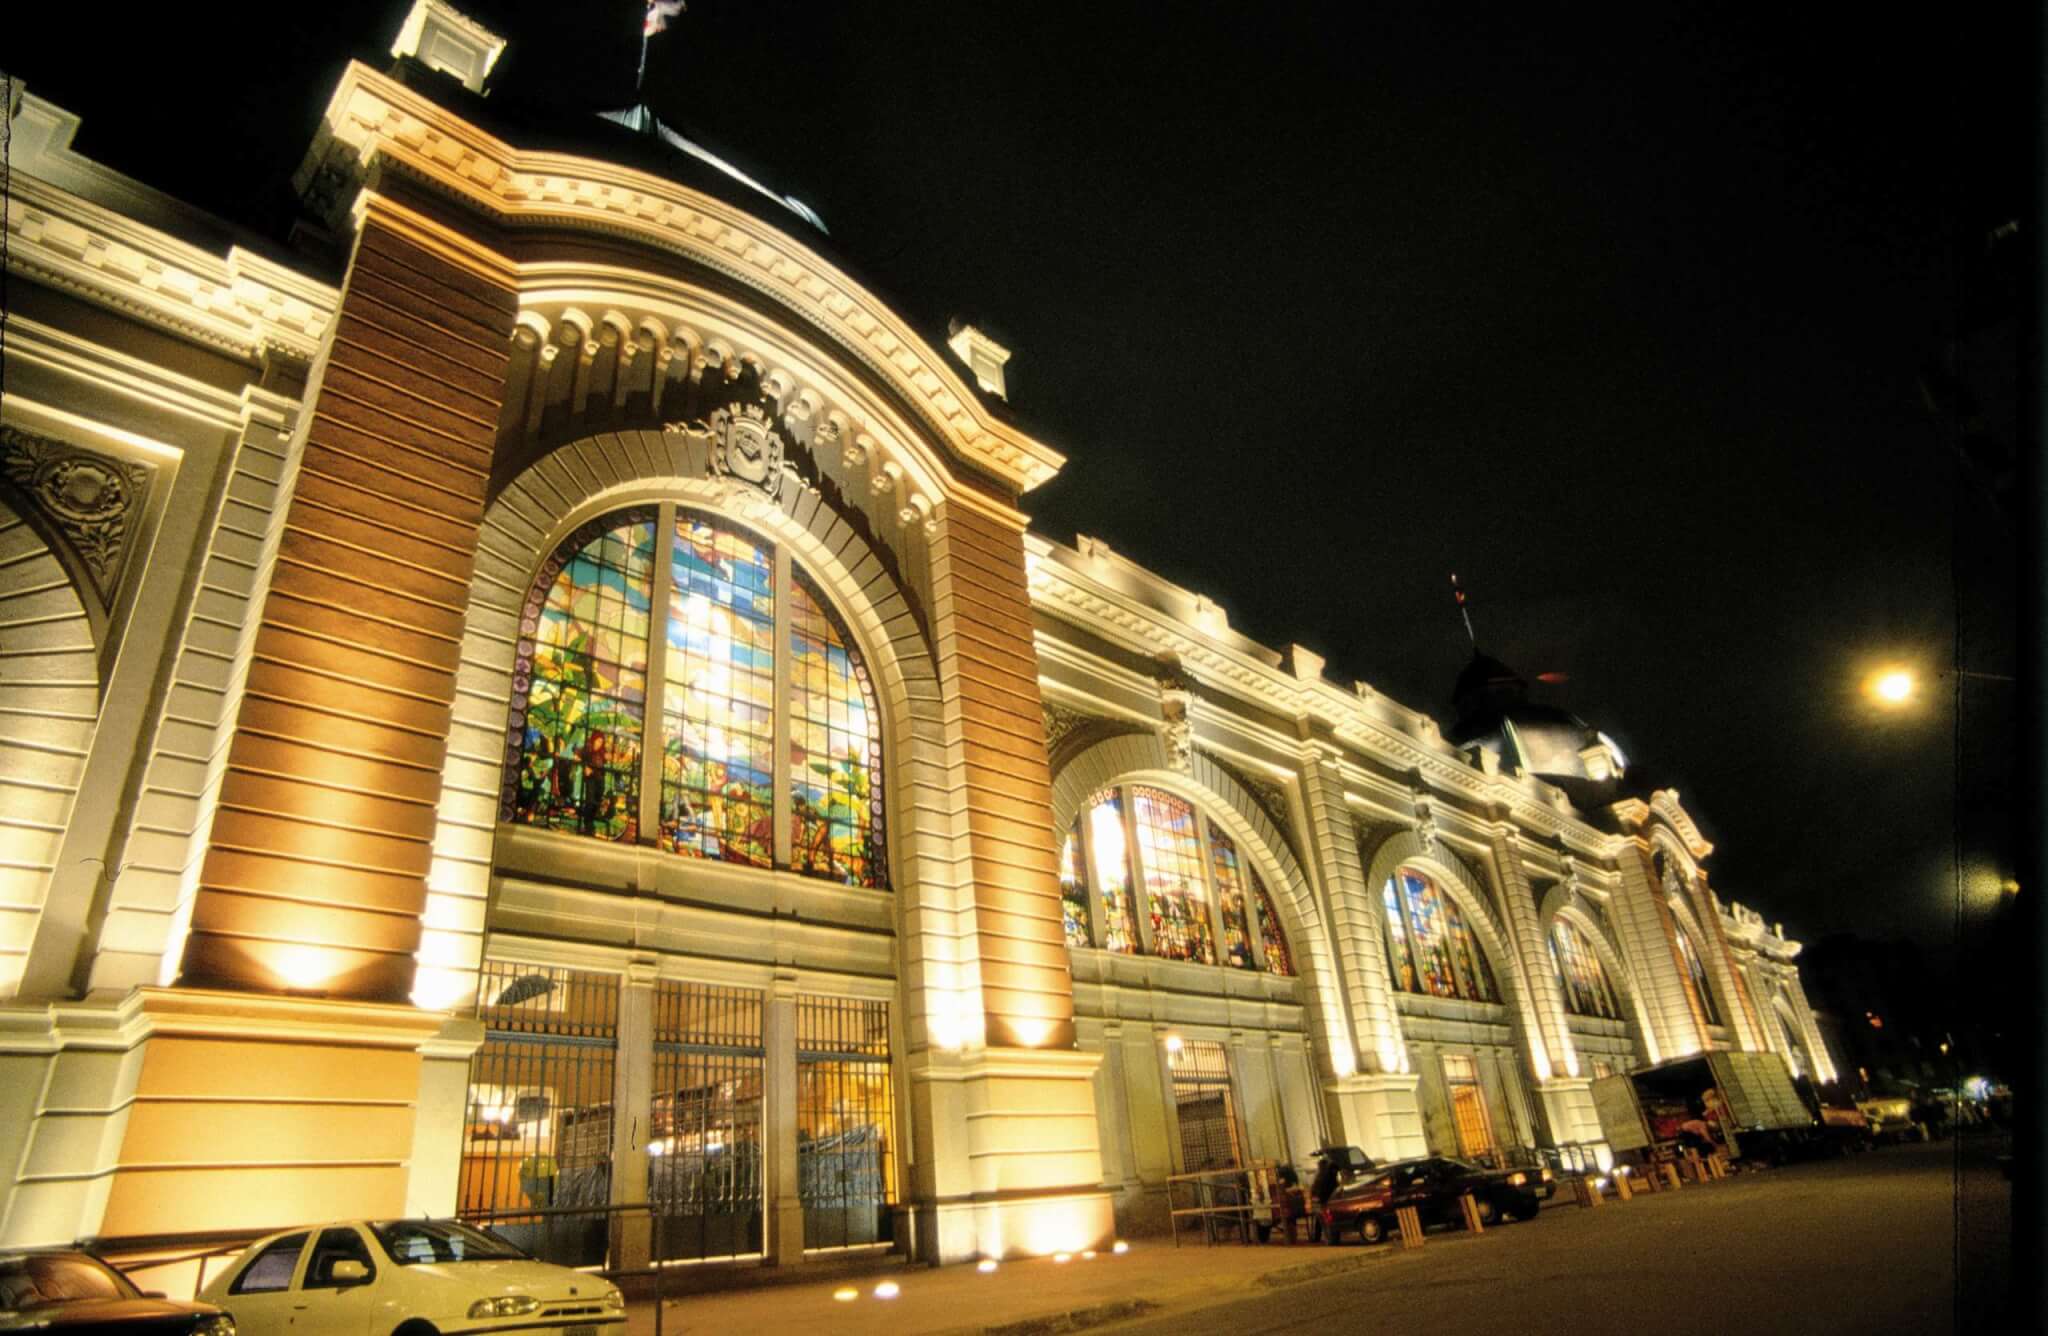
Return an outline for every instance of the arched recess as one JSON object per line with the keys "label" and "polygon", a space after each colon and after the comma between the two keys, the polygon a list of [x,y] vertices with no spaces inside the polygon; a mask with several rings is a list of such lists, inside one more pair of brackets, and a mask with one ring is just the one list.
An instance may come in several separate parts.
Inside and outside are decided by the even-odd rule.
{"label": "arched recess", "polygon": [[973,895],[954,870],[965,863],[951,834],[958,800],[944,781],[940,695],[935,664],[918,619],[865,542],[816,493],[785,475],[776,493],[710,476],[708,439],[702,434],[638,430],[579,440],[551,452],[505,486],[485,512],[468,600],[454,723],[444,768],[415,1001],[426,1007],[460,1006],[472,995],[483,946],[514,658],[522,605],[536,569],[577,526],[610,510],[661,497],[726,516],[786,548],[843,616],[876,685],[884,728],[886,799],[890,813],[921,812],[927,819],[891,821],[889,853],[906,1027],[914,1049],[927,1041],[961,1044],[978,1037],[979,979],[973,956]]}
{"label": "arched recess", "polygon": [[1375,848],[1368,866],[1367,884],[1374,911],[1372,921],[1380,934],[1371,944],[1360,944],[1360,948],[1385,952],[1381,889],[1400,867],[1412,867],[1428,873],[1453,901],[1478,936],[1490,967],[1504,990],[1503,1002],[1523,1037],[1535,1079],[1546,1082],[1552,1076],[1550,1056],[1530,1000],[1532,996],[1519,954],[1511,949],[1507,932],[1493,908],[1493,899],[1464,862],[1433,842],[1426,843],[1412,830],[1401,830],[1390,835]]}
{"label": "arched recess", "polygon": [[1816,1081],[1822,1080],[1819,1068],[1793,1007],[1782,991],[1774,989],[1771,996],[1770,1014],[1784,1042],[1788,1055],[1794,1057],[1801,1073]]}
{"label": "arched recess", "polygon": [[1538,926],[1548,948],[1548,935],[1552,924],[1560,918],[1576,929],[1593,948],[1612,985],[1619,989],[1625,998],[1639,1049],[1646,1063],[1662,1061],[1643,994],[1633,971],[1589,904],[1564,883],[1551,886],[1538,908]]}
{"label": "arched recess", "polygon": [[1155,733],[1145,732],[1107,738],[1072,757],[1054,777],[1051,791],[1055,837],[1068,830],[1087,798],[1106,786],[1127,783],[1154,785],[1185,798],[1222,827],[1271,888],[1319,1036],[1316,1048],[1326,1077],[1347,1077],[1357,1070],[1357,1060],[1339,991],[1339,973],[1329,936],[1308,879],[1280,833],[1249,793],[1219,765],[1198,750],[1192,754],[1188,771],[1175,770],[1164,744]]}
{"label": "arched recess", "polygon": [[8,851],[0,872],[0,999],[15,996],[44,906],[59,847],[81,779],[97,719],[101,685],[92,608],[54,543],[4,491],[0,491],[0,651],[10,668],[0,675],[0,841]]}
{"label": "arched recess", "polygon": [[[1734,1015],[1733,1000],[1727,994],[1727,990],[1716,976],[1715,961],[1708,953],[1711,943],[1700,920],[1683,891],[1664,890],[1665,902],[1675,921],[1689,937],[1697,951],[1701,953],[1707,986],[1713,990],[1712,1002],[1720,1016],[1720,1027],[1733,1029]],[[1681,977],[1690,983],[1691,977],[1682,958],[1674,958],[1674,965]],[[1702,1015],[1697,1018],[1703,1034],[1708,1018]]]}

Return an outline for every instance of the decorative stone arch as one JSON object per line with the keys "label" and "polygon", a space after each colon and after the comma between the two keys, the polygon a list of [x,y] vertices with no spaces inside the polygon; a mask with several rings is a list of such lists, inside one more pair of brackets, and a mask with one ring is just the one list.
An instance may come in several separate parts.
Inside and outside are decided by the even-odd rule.
{"label": "decorative stone arch", "polygon": [[1349,1076],[1356,1068],[1355,1050],[1344,1019],[1337,962],[1330,936],[1308,878],[1282,835],[1249,792],[1215,761],[1197,750],[1186,772],[1174,768],[1163,741],[1153,732],[1111,736],[1073,756],[1053,778],[1052,801],[1055,838],[1063,838],[1088,797],[1105,787],[1130,783],[1155,786],[1189,800],[1203,815],[1214,819],[1261,875],[1270,890],[1311,1009],[1322,1036],[1315,1049],[1326,1067],[1325,1076]]}
{"label": "decorative stone arch", "polygon": [[[900,977],[913,1047],[923,1047],[934,1008],[928,989],[947,994],[935,1007],[951,1017],[979,1014],[979,975],[970,949],[964,957],[943,943],[974,940],[972,886],[962,886],[957,868],[965,865],[949,816],[959,800],[945,780],[941,702],[936,666],[919,618],[873,552],[818,494],[785,477],[777,494],[710,476],[708,440],[699,434],[638,431],[608,434],[565,444],[532,465],[500,491],[484,515],[468,598],[457,696],[437,815],[416,1002],[435,1007],[458,1005],[473,992],[483,947],[515,653],[522,607],[537,569],[577,526],[613,510],[662,498],[711,512],[784,546],[837,609],[870,669],[884,728],[884,792],[891,818],[888,855],[902,958]],[[901,821],[907,811],[938,812],[939,820]]]}
{"label": "decorative stone arch", "polygon": [[[1535,995],[1527,980],[1519,954],[1512,949],[1508,932],[1494,908],[1494,901],[1465,862],[1440,849],[1434,841],[1426,844],[1414,830],[1401,830],[1390,835],[1374,850],[1368,866],[1367,887],[1373,910],[1373,923],[1383,937],[1385,931],[1381,893],[1384,884],[1401,866],[1413,867],[1430,874],[1470,923],[1504,992],[1502,1002],[1522,1033],[1535,1076],[1540,1080],[1549,1078],[1550,1056],[1535,1010]],[[1382,943],[1376,942],[1360,948],[1386,951]]]}
{"label": "decorative stone arch", "polygon": [[1622,952],[1583,897],[1563,883],[1550,887],[1538,909],[1538,927],[1544,938],[1545,951],[1549,950],[1548,935],[1553,922],[1561,919],[1580,933],[1593,948],[1611,983],[1621,991],[1645,1059],[1653,1063],[1661,1060],[1661,1052],[1655,1038],[1647,1005],[1634,973]]}
{"label": "decorative stone arch", "polygon": [[8,868],[0,870],[0,917],[11,922],[0,949],[0,999],[15,995],[28,958],[28,947],[44,904],[96,725],[102,686],[92,605],[60,553],[63,545],[32,520],[32,507],[16,508],[7,490],[0,490],[0,647],[12,664],[0,678],[0,837],[8,851]]}

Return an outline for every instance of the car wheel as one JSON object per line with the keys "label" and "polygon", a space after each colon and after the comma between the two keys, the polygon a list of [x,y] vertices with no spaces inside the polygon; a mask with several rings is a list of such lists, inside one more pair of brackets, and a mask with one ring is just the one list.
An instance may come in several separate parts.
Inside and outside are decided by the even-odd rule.
{"label": "car wheel", "polygon": [[405,1322],[394,1331],[393,1336],[440,1336],[437,1330],[431,1323],[416,1319]]}
{"label": "car wheel", "polygon": [[1382,1218],[1374,1216],[1367,1216],[1360,1219],[1359,1232],[1361,1242],[1368,1245],[1377,1244],[1385,1239],[1387,1232],[1386,1224]]}
{"label": "car wheel", "polygon": [[1482,1226],[1495,1224],[1500,1214],[1497,1203],[1490,1197],[1476,1197],[1475,1204],[1478,1218]]}

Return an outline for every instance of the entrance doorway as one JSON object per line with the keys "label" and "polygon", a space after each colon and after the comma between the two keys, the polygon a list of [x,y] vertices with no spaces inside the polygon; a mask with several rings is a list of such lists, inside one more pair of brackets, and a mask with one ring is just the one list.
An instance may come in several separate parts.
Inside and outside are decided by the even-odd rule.
{"label": "entrance doorway", "polygon": [[1215,1042],[1185,1042],[1168,1057],[1181,1155],[1181,1172],[1190,1173],[1239,1167],[1244,1162],[1242,1133],[1237,1119],[1225,1048]]}
{"label": "entrance doorway", "polygon": [[1471,1160],[1491,1157],[1496,1147],[1474,1059],[1467,1055],[1444,1055],[1443,1065],[1460,1157]]}

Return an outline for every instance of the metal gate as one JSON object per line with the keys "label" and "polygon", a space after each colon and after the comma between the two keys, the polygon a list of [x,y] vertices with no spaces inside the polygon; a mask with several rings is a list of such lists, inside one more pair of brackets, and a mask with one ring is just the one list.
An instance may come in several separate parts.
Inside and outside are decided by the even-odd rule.
{"label": "metal gate", "polygon": [[613,975],[487,960],[481,971],[477,1014],[486,1026],[486,1041],[472,1059],[458,1188],[458,1214],[482,1224],[542,1259],[572,1266],[602,1265],[606,1258],[618,1010],[618,979]]}
{"label": "metal gate", "polygon": [[890,1206],[895,1196],[888,1003],[800,994],[797,1004],[798,1149],[799,1186],[806,1249],[860,1246],[892,1239]]}
{"label": "metal gate", "polygon": [[652,1245],[658,1261],[758,1255],[763,1251],[762,1119],[764,1075],[762,994],[756,989],[658,981],[654,997],[653,1095],[649,1119],[648,1200],[654,1216]]}
{"label": "metal gate", "polygon": [[1181,1172],[1188,1173],[1239,1167],[1244,1161],[1241,1134],[1236,1117],[1226,1052],[1220,1043],[1195,1041],[1183,1043],[1168,1055],[1175,1112],[1181,1151]]}

